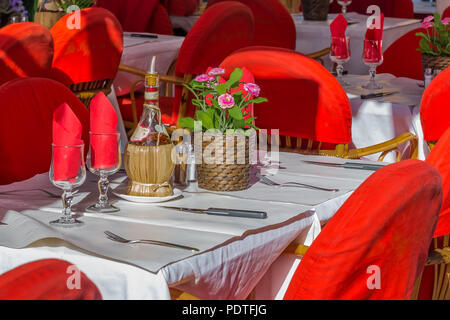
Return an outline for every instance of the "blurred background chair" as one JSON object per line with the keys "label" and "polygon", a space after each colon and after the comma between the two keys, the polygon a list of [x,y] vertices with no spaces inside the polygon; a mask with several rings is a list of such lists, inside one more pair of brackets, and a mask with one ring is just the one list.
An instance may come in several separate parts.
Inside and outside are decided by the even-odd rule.
{"label": "blurred background chair", "polygon": [[161,4],[163,4],[169,14],[169,15],[178,16],[189,16],[193,14],[197,9],[199,4],[199,0],[160,0]]}
{"label": "blurred background chair", "polygon": [[[387,153],[394,151],[398,153],[397,161],[400,161],[400,152],[397,152],[397,147],[404,143],[410,142],[410,157],[417,158],[417,137],[409,132],[402,134],[396,138],[380,144],[360,149],[349,149],[349,145],[352,141],[352,113],[349,100],[344,90],[332,74],[321,65],[312,59],[291,50],[271,47],[247,47],[235,52],[227,57],[220,65],[229,73],[237,67],[245,67],[254,75],[256,82],[261,88],[261,96],[266,97],[269,101],[254,108],[254,113],[256,118],[255,125],[262,129],[279,129],[279,138],[277,143],[282,151],[287,151],[355,159],[372,154],[381,153],[379,160],[382,161]],[[269,137],[267,142],[273,141]]]}
{"label": "blurred background chair", "polygon": [[[181,84],[190,82],[194,75],[204,73],[208,67],[218,66],[223,59],[237,49],[251,45],[254,37],[254,25],[252,11],[246,6],[237,2],[223,2],[212,7],[204,12],[187,35],[180,49],[175,70],[175,76],[160,75],[160,80],[176,84],[174,96],[160,97],[160,107],[162,114],[162,120],[165,124],[176,125],[179,119],[186,115],[193,115],[194,109],[191,103],[192,95]],[[143,81],[143,78],[134,83],[130,91],[130,96],[119,97],[119,104],[126,128],[130,129],[129,136],[133,132],[143,108],[144,94],[140,92],[134,92],[137,83]],[[146,71],[122,65],[118,70],[132,73],[144,78]]]}
{"label": "blurred background chair", "polygon": [[352,299],[363,300],[369,299],[386,300],[411,299],[416,281],[419,277],[427,260],[428,250],[437,221],[442,199],[442,182],[439,173],[430,164],[417,160],[407,160],[386,167],[377,171],[360,186],[343,205],[324,228],[303,256],[291,280],[284,299],[289,300],[307,300],[311,299],[324,300]]}
{"label": "blurred background chair", "polygon": [[76,288],[70,289],[67,284],[71,274],[67,272],[72,265],[66,261],[55,259],[44,259],[27,263],[0,275],[0,300],[102,300],[102,295],[96,286],[84,273],[80,272],[79,289]]}
{"label": "blurred background chair", "polygon": [[111,87],[118,70],[123,49],[123,33],[119,22],[111,12],[102,8],[89,8],[80,10],[81,22],[80,28],[69,29],[71,15],[66,15],[55,24],[50,31],[54,41],[54,54],[52,68],[52,78],[68,86],[88,108],[91,100],[100,90],[107,95],[111,92]]}
{"label": "blurred background chair", "polygon": [[172,26],[170,22],[169,15],[165,7],[161,4],[159,0],[127,0],[126,3],[122,0],[97,0],[95,6],[109,10],[114,14],[122,26],[124,32],[139,32],[173,35]]}
{"label": "blurred background chair", "polygon": [[48,77],[52,66],[53,54],[53,40],[49,30],[37,23],[26,22],[13,24],[4,27],[0,29],[0,85],[6,82],[17,78],[36,77]]}
{"label": "blurred background chair", "polygon": [[85,143],[85,154],[87,154],[89,138],[89,112],[81,102],[68,88],[54,80],[42,78],[27,78],[23,79],[16,79],[4,84],[0,88],[0,98],[2,102],[0,106],[0,151],[1,155],[0,160],[0,185],[7,184],[28,179],[37,174],[48,172],[51,164],[52,146],[52,127],[53,111],[63,103],[67,102],[79,119],[83,126],[83,133],[82,137]]}
{"label": "blurred background chair", "polygon": [[[356,12],[362,14],[367,14],[367,8],[371,5],[375,5],[379,6],[385,17],[402,18],[407,19],[414,19],[414,6],[412,0],[353,0],[351,4],[347,8],[347,12]],[[330,5],[330,13],[340,13],[342,8],[338,3],[337,0],[334,0]]]}

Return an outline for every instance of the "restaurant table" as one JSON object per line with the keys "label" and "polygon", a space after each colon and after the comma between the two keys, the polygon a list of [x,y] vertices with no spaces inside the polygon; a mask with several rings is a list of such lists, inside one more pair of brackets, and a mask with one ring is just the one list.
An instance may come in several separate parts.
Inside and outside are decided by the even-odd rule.
{"label": "restaurant table", "polygon": [[[331,41],[330,28],[330,24],[337,14],[328,14],[328,21],[305,21],[302,14],[292,14],[297,32],[296,51],[306,54],[321,50],[330,46]],[[369,16],[360,14],[354,12],[350,12],[345,15],[349,23],[346,34],[350,38],[351,58],[349,62],[345,64],[345,70],[352,74],[368,74],[368,68],[364,63],[362,59],[364,39],[367,27],[366,22]],[[389,46],[406,33],[420,27],[420,20],[410,19],[385,18],[384,24],[383,41],[383,51],[385,51]],[[333,64],[328,56],[324,57],[325,66],[328,70],[332,70]]]}
{"label": "restaurant table", "polygon": [[[370,93],[369,91],[362,89],[361,85],[365,84],[368,80],[369,76],[352,75],[344,75],[344,79],[351,85],[345,88],[351,103],[352,113],[352,131],[353,147],[360,148],[371,146],[394,138],[405,132],[410,132],[414,134],[418,137],[418,153],[419,159],[424,160],[429,151],[427,145],[424,141],[420,118],[420,104],[424,88],[418,85],[423,85],[423,81],[406,78],[398,78],[390,74],[377,74],[376,81],[383,85],[382,91],[398,91],[397,94],[387,96],[379,98],[367,99],[361,99],[360,95]],[[399,147],[403,160],[409,156],[408,143]],[[383,160],[386,162],[395,162],[395,153],[391,153]],[[364,159],[371,160],[377,160],[380,154],[376,154],[364,157]]]}
{"label": "restaurant table", "polygon": [[[104,299],[170,299],[168,287],[175,287],[204,299],[244,299],[257,284],[282,251],[292,242],[310,244],[319,233],[321,223],[328,221],[356,188],[375,171],[310,164],[303,160],[311,160],[328,163],[344,163],[343,159],[314,156],[305,156],[293,153],[268,154],[260,151],[260,162],[252,167],[251,187],[245,191],[227,192],[214,192],[198,189],[193,185],[183,191],[183,196],[163,205],[198,208],[219,207],[267,211],[268,219],[254,219],[193,214],[160,208],[158,204],[142,204],[125,201],[110,192],[110,200],[122,211],[112,214],[87,213],[84,209],[97,199],[96,176],[88,174],[86,181],[74,198],[74,210],[84,223],[80,228],[54,228],[47,223],[61,215],[61,201],[37,190],[41,189],[60,194],[60,190],[52,186],[46,174],[40,174],[26,181],[0,187],[0,221],[6,224],[0,224],[0,274],[31,261],[46,258],[54,258],[66,260],[74,264],[97,285]],[[108,240],[102,232],[108,230],[130,239],[154,239],[198,247],[201,251],[195,254],[190,251],[151,245],[131,245],[118,243]],[[338,192],[313,190],[305,188],[285,188],[269,186],[255,180],[254,173],[258,170],[278,182],[296,181],[323,187],[338,188]],[[125,186],[125,176],[119,172],[113,179],[112,187],[118,195]],[[13,189],[17,192],[3,194]],[[351,162],[366,163],[355,159]]]}
{"label": "restaurant table", "polygon": [[[414,13],[417,14],[423,14],[430,15],[434,14],[437,10],[437,4],[430,1],[414,0]],[[442,0],[444,1],[446,0]]]}

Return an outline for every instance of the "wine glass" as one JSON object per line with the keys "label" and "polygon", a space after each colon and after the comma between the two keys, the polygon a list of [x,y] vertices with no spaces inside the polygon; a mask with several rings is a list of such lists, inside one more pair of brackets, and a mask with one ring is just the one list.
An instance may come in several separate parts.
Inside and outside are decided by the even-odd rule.
{"label": "wine glass", "polygon": [[122,164],[120,145],[120,133],[100,134],[90,132],[90,147],[87,159],[87,166],[89,171],[99,176],[98,186],[99,192],[98,202],[90,206],[86,210],[89,212],[95,212],[110,213],[120,211],[120,209],[114,206],[109,203],[107,194],[109,187],[108,177],[118,171]]}
{"label": "wine glass", "polygon": [[375,82],[376,72],[376,67],[383,63],[382,44],[382,40],[369,40],[365,39],[364,42],[364,47],[363,58],[365,65],[369,66],[369,70],[370,78],[368,84],[361,86],[366,89],[373,90],[381,89],[383,87]]}
{"label": "wine glass", "polygon": [[352,0],[337,0],[338,4],[342,6],[342,7],[341,11],[344,16],[347,12],[347,6],[351,4],[352,2]]}
{"label": "wine glass", "polygon": [[50,181],[57,187],[63,189],[62,200],[63,205],[62,216],[57,220],[49,222],[51,225],[59,227],[70,227],[79,226],[84,223],[73,217],[71,209],[74,192],[72,190],[82,185],[86,178],[86,172],[84,160],[84,144],[69,146],[60,146],[52,144],[52,161],[49,174]]}
{"label": "wine glass", "polygon": [[337,78],[339,82],[342,86],[350,86],[343,78],[343,73],[344,69],[343,64],[349,61],[351,56],[350,47],[350,41],[349,37],[345,36],[346,37],[332,37],[330,56],[331,61],[335,62],[337,64],[336,68]]}

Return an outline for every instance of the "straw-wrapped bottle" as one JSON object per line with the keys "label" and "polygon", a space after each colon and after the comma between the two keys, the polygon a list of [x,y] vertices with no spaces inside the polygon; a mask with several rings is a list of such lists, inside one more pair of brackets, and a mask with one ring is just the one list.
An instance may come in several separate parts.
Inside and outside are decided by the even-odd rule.
{"label": "straw-wrapped bottle", "polygon": [[151,71],[146,75],[145,82],[145,101],[142,115],[138,124],[125,150],[124,163],[129,179],[127,190],[128,195],[152,197],[163,197],[173,195],[172,187],[169,182],[174,166],[171,155],[174,146],[164,126],[161,121],[161,115],[159,107],[159,76],[155,71],[155,57],[153,57]]}

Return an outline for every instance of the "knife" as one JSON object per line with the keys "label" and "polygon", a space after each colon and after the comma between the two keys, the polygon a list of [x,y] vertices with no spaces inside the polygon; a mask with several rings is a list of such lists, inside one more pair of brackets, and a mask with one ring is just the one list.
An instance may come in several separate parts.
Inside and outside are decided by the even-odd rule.
{"label": "knife", "polygon": [[239,217],[248,218],[267,219],[267,213],[262,211],[241,210],[231,209],[218,208],[198,209],[178,207],[166,206],[159,206],[163,208],[176,210],[184,212],[196,213],[214,215],[222,216]]}
{"label": "knife", "polygon": [[382,97],[398,93],[400,91],[392,91],[388,92],[372,93],[368,94],[364,95],[364,94],[360,96],[362,100],[363,99],[369,99]]}
{"label": "knife", "polygon": [[304,162],[313,164],[318,165],[336,167],[340,167],[348,169],[353,169],[370,170],[375,171],[384,167],[384,165],[364,164],[347,162],[342,164],[343,163],[328,163],[313,161],[305,160],[301,160]]}
{"label": "knife", "polygon": [[132,33],[134,34],[130,34],[130,37],[134,37],[147,38],[158,38],[158,35],[150,34],[138,34]]}

